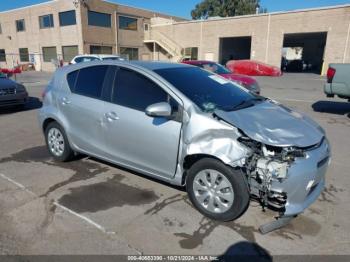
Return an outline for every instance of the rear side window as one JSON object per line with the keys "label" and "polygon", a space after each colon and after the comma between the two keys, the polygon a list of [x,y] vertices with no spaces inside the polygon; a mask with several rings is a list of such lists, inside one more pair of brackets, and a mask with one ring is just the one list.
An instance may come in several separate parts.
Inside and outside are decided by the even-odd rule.
{"label": "rear side window", "polygon": [[[77,94],[94,98],[100,98],[102,93],[103,86],[108,66],[92,66],[94,67],[89,67],[81,69],[70,74],[69,74],[67,79],[68,83],[71,88],[72,92]],[[72,85],[74,87],[72,90]]]}
{"label": "rear side window", "polygon": [[134,71],[122,68],[117,71],[112,97],[112,102],[122,106],[128,107],[136,110],[143,111],[150,105],[155,103],[162,102],[166,102],[168,98],[168,95],[165,91],[152,81],[144,76]]}

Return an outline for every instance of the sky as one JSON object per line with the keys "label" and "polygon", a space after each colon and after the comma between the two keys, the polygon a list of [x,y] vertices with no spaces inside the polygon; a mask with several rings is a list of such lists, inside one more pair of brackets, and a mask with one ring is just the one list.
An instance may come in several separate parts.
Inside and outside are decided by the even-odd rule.
{"label": "sky", "polygon": [[[190,18],[190,13],[197,3],[201,2],[201,0],[109,0],[107,1],[119,3],[152,10],[186,18]],[[283,11],[287,11],[291,10],[308,8],[321,7],[333,5],[346,4],[350,4],[350,0],[261,0],[261,6],[267,8],[268,12]],[[10,10],[11,9],[25,6],[45,2],[48,0],[0,0],[0,11]]]}

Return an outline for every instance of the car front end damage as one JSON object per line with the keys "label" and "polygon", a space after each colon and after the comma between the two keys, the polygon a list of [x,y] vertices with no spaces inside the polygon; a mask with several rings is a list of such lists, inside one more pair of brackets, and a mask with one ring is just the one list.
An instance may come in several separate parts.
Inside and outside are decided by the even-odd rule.
{"label": "car front end damage", "polygon": [[[186,156],[205,154],[217,158],[227,165],[241,169],[245,175],[251,198],[258,201],[263,209],[268,208],[277,212],[276,220],[260,227],[261,233],[267,233],[283,226],[315,202],[325,187],[325,176],[331,157],[330,146],[323,129],[307,117],[275,104],[268,102],[268,105],[260,106],[261,111],[256,111],[249,117],[249,111],[257,110],[259,106],[238,111],[234,113],[215,112],[212,117],[194,113],[188,116],[188,121],[184,125],[184,131],[181,157],[186,162]],[[262,124],[257,127],[250,124],[245,126],[239,120],[243,119],[245,123],[261,121],[268,126]],[[264,111],[264,107],[275,113],[267,115]],[[267,118],[271,119],[279,124],[268,123]],[[281,109],[281,116],[275,114]],[[236,119],[233,114],[238,114]],[[282,118],[282,110],[285,113]],[[302,135],[303,131],[307,134]],[[265,130],[269,130],[270,134]]]}
{"label": "car front end damage", "polygon": [[255,199],[260,202],[263,208],[267,207],[278,212],[277,220],[271,224],[263,225],[260,229],[262,233],[266,233],[278,228],[288,223],[291,219],[301,213],[315,201],[324,189],[325,185],[325,176],[330,160],[330,148],[327,139],[323,138],[320,143],[306,148],[293,148],[287,147],[281,148],[268,146],[245,137],[241,137],[240,141],[252,149],[252,154],[247,160],[247,164],[243,167],[247,177],[251,195]]}

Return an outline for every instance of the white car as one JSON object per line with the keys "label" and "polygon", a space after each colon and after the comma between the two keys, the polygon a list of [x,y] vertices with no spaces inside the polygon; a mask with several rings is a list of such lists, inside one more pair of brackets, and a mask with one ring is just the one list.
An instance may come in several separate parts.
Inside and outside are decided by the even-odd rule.
{"label": "white car", "polygon": [[121,61],[126,60],[117,55],[97,55],[87,54],[85,55],[80,55],[76,56],[71,60],[70,64],[75,64],[84,62],[88,62],[98,60],[117,60]]}

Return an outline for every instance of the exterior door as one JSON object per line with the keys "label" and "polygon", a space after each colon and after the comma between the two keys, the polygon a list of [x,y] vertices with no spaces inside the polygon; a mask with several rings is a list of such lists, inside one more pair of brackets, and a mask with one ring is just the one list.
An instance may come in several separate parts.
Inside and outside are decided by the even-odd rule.
{"label": "exterior door", "polygon": [[61,111],[64,115],[68,123],[67,124],[66,130],[72,143],[80,149],[89,153],[100,156],[104,154],[105,150],[105,144],[102,125],[103,125],[104,104],[106,103],[102,100],[103,87],[105,78],[107,72],[108,66],[94,66],[92,67],[87,67],[70,73],[67,78],[69,86],[72,92],[67,94],[67,92],[59,94],[58,100]]}
{"label": "exterior door", "polygon": [[145,110],[149,105],[160,102],[169,102],[173,105],[174,118],[178,110],[178,104],[157,84],[145,76],[137,72],[123,68],[117,70],[111,96],[111,103],[106,103],[105,111],[107,122],[106,126],[107,151],[110,158],[122,164],[154,174],[166,177],[173,177],[175,173],[176,169],[180,134],[182,125],[180,121],[173,119],[168,119],[161,117],[150,117],[145,114]]}

